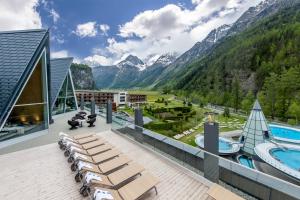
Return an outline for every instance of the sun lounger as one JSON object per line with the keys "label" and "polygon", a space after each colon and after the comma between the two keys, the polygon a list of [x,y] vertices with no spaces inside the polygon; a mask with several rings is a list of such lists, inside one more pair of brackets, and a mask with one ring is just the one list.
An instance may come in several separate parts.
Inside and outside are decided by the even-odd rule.
{"label": "sun lounger", "polygon": [[116,189],[132,180],[132,179],[138,175],[141,175],[142,171],[144,171],[144,167],[136,163],[132,162],[126,166],[108,175],[107,176],[91,172],[87,172],[84,177],[83,181],[83,185],[80,190],[80,192],[84,197],[88,196],[88,194],[92,187],[103,187],[112,189]]}
{"label": "sun lounger", "polygon": [[105,152],[94,156],[89,156],[77,153],[74,154],[74,158],[75,160],[73,164],[71,165],[71,169],[72,171],[76,171],[78,166],[77,165],[79,161],[84,161],[90,163],[99,164],[111,159],[120,155],[122,153],[118,150],[116,149],[112,149],[110,150]]}
{"label": "sun lounger", "polygon": [[67,157],[72,153],[72,151],[78,150],[83,149],[81,150],[86,150],[103,145],[107,142],[99,137],[97,140],[87,143],[86,143],[82,145],[70,142],[67,142],[65,151],[64,155]]}
{"label": "sun lounger", "polygon": [[159,182],[158,179],[149,174],[143,174],[142,176],[129,183],[117,190],[108,189],[97,187],[94,188],[92,192],[92,198],[93,200],[100,199],[104,199],[123,200],[135,200],[141,197],[148,192],[153,189],[155,189],[157,195],[157,191],[156,186]]}
{"label": "sun lounger", "polygon": [[[70,163],[74,161],[74,157],[72,156],[76,153],[79,153],[85,155],[93,156],[98,154],[101,153],[102,153],[109,150],[113,148],[113,146],[107,143],[103,143],[105,144],[98,146],[88,149],[87,150],[75,147],[76,148],[71,148],[70,151],[70,155],[68,159],[69,164]],[[96,141],[93,143],[96,144]]]}
{"label": "sun lounger", "polygon": [[80,139],[74,140],[75,139],[66,138],[63,140],[62,141],[60,148],[64,150],[70,145],[72,144],[73,145],[77,144],[80,145],[88,143],[99,139],[101,137],[94,135]]}
{"label": "sun lounger", "polygon": [[107,161],[102,163],[98,165],[81,161],[78,162],[77,167],[78,167],[76,176],[75,177],[76,182],[80,182],[80,181],[82,178],[84,173],[85,173],[88,171],[106,175],[128,164],[131,160],[126,156],[122,154],[119,156]]}
{"label": "sun lounger", "polygon": [[73,136],[66,134],[62,132],[60,132],[59,135],[60,139],[59,139],[58,143],[61,149],[62,149],[64,141],[67,140],[72,141],[76,140],[75,141],[79,139],[81,139],[95,135],[96,134],[90,133],[81,134]]}

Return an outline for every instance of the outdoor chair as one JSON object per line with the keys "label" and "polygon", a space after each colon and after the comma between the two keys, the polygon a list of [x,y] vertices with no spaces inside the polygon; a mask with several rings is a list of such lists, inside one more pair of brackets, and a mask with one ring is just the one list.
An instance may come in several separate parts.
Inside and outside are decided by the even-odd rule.
{"label": "outdoor chair", "polygon": [[98,116],[96,114],[92,114],[87,116],[89,118],[87,119],[95,118]]}
{"label": "outdoor chair", "polygon": [[71,170],[74,171],[75,171],[78,169],[78,165],[79,161],[82,161],[95,164],[99,164],[114,158],[119,156],[122,153],[118,150],[116,149],[112,149],[103,153],[93,156],[89,156],[78,153],[77,152],[74,156],[74,161],[71,166]]}
{"label": "outdoor chair", "polygon": [[130,163],[126,166],[106,176],[92,172],[87,172],[84,177],[83,181],[83,185],[80,189],[80,193],[85,197],[89,195],[89,191],[91,191],[92,187],[103,187],[112,189],[116,189],[134,179],[137,175],[142,175],[140,174],[144,171],[144,167],[136,163],[131,162],[133,163]]}
{"label": "outdoor chair", "polygon": [[59,134],[60,139],[59,139],[58,143],[61,149],[62,149],[63,144],[64,145],[63,143],[67,140],[71,141],[75,141],[79,139],[81,139],[95,135],[94,134],[93,132],[92,134],[90,133],[87,134],[87,133],[75,135],[76,136],[71,136],[65,133],[61,132]]}
{"label": "outdoor chair", "polygon": [[98,165],[92,163],[88,163],[83,161],[79,161],[77,165],[78,165],[78,167],[77,172],[75,176],[75,180],[76,182],[80,182],[86,172],[93,172],[95,173],[107,175],[116,170],[126,165],[128,165],[128,163],[132,161],[131,159],[126,156],[122,154],[121,155]]}
{"label": "outdoor chair", "polygon": [[[64,148],[65,150],[64,155],[67,157],[73,152],[81,150],[86,150],[103,145],[107,142],[99,137],[96,137],[95,141],[94,138],[90,139],[91,138],[83,138],[85,139],[89,139],[89,141],[83,144],[81,144],[75,143],[71,141],[67,141],[65,144]],[[80,140],[81,142],[83,141],[81,140]]]}
{"label": "outdoor chair", "polygon": [[155,177],[150,174],[146,173],[148,174],[143,174],[142,176],[127,184],[120,188],[121,189],[115,190],[97,187],[93,188],[92,197],[93,200],[102,199],[127,200],[135,200],[140,198],[148,192],[153,189],[155,189],[157,195],[157,191],[156,186],[159,182],[159,180]]}
{"label": "outdoor chair", "polygon": [[70,130],[76,129],[79,125],[79,122],[75,120],[68,120],[68,124],[71,126]]}
{"label": "outdoor chair", "polygon": [[78,148],[74,148],[70,149],[70,151],[68,161],[70,163],[74,161],[74,155],[75,153],[79,153],[85,155],[93,156],[104,152],[112,149],[113,147],[113,146],[107,143],[104,144],[100,146],[97,146],[90,149],[85,150],[85,149]]}
{"label": "outdoor chair", "polygon": [[92,118],[89,118],[86,122],[90,125],[87,127],[94,127],[95,125],[94,124],[96,121],[96,117]]}

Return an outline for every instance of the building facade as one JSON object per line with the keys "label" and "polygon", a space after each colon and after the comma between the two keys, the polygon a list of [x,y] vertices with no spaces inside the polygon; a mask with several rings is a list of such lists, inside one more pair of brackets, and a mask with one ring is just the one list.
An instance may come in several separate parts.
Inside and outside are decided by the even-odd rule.
{"label": "building facade", "polygon": [[48,30],[26,30],[22,31],[0,32],[0,50],[1,54],[0,59],[0,141],[6,140],[12,138],[21,136],[35,132],[47,129],[49,125],[49,120],[51,117],[51,108],[50,103],[51,99],[50,86],[50,62],[49,39],[49,34]]}
{"label": "building facade", "polygon": [[51,59],[51,92],[52,96],[51,97],[51,101],[52,115],[55,115],[64,113],[77,110],[78,109],[77,100],[75,96],[74,86],[70,69],[70,67],[73,61],[73,58],[60,58],[56,59]]}
{"label": "building facade", "polygon": [[100,106],[105,105],[108,101],[109,99],[111,102],[115,102],[114,99],[114,97],[115,93],[111,92],[102,92],[94,90],[76,90],[75,93],[76,93],[77,101],[80,102],[81,98],[81,96],[83,96],[84,102],[91,102],[92,98],[94,98],[95,102],[96,105]]}

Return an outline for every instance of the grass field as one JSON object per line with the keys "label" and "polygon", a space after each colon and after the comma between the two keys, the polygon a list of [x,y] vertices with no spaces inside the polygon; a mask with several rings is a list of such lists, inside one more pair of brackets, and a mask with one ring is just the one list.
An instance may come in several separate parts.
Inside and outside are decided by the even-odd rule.
{"label": "grass field", "polygon": [[[180,138],[179,140],[183,142],[191,145],[196,147],[195,138],[197,134],[203,134],[204,130],[203,124],[205,120],[205,112],[209,112],[210,110],[205,108],[201,108],[197,105],[193,105],[192,110],[196,111],[196,115],[195,115],[187,121],[184,121],[182,125],[182,132],[191,129],[191,128],[195,130],[190,134]],[[180,100],[176,100],[172,94],[163,94],[157,91],[132,90],[127,92],[131,94],[143,94],[147,95],[147,106],[151,105],[152,107],[157,108],[163,107],[168,108],[180,107],[183,106],[183,102]],[[241,130],[245,121],[244,117],[234,116],[230,116],[229,118],[225,117],[221,114],[214,116],[215,121],[219,123],[220,132],[224,132],[236,130]],[[175,132],[171,129],[165,130],[161,129],[159,130],[152,130],[154,131],[167,136],[172,137],[177,134],[181,134],[181,132]],[[144,111],[144,115],[154,120],[154,123],[162,123],[162,120],[151,115]],[[121,109],[132,116],[134,115],[133,109],[128,107]],[[168,104],[155,102],[155,101],[163,98],[168,101]]]}

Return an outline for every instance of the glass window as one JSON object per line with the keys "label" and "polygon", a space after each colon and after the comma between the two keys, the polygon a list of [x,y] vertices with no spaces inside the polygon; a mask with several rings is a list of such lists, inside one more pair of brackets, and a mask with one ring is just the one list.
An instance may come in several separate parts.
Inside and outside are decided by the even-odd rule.
{"label": "glass window", "polygon": [[68,74],[65,80],[59,93],[59,97],[57,99],[53,108],[53,115],[59,114],[76,110],[77,109],[76,102],[75,98],[72,84],[71,79],[69,74]]}
{"label": "glass window", "polygon": [[48,127],[47,96],[46,70],[46,67],[43,54],[35,67],[34,71],[29,78],[18,99],[9,116],[4,127],[3,128],[0,133],[0,141],[7,139],[42,130],[46,129]]}

